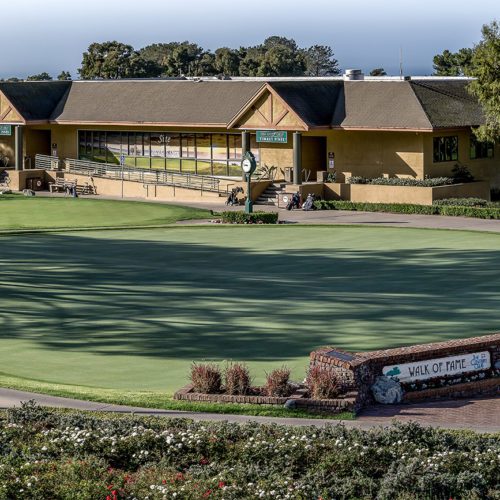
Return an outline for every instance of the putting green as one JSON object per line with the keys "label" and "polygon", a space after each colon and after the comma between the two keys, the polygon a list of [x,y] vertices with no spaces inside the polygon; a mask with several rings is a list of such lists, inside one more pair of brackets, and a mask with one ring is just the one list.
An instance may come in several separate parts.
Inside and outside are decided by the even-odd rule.
{"label": "putting green", "polygon": [[303,378],[309,351],[325,343],[352,350],[364,350],[478,335],[500,329],[500,235],[466,232],[380,228],[291,226],[255,227],[212,227],[157,229],[2,236],[0,240],[0,372],[42,381],[127,390],[164,390],[169,393],[185,383],[191,361],[207,359],[247,361],[259,382],[264,372],[285,363],[293,368],[295,378]]}

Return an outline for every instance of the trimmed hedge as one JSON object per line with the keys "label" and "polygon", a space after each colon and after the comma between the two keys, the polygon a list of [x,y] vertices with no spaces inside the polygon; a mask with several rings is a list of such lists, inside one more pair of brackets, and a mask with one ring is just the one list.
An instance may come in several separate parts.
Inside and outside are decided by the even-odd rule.
{"label": "trimmed hedge", "polygon": [[256,212],[248,214],[242,211],[228,211],[217,214],[221,219],[223,223],[242,224],[278,224],[278,217],[279,217],[277,212]]}
{"label": "trimmed hedge", "polygon": [[327,201],[321,200],[315,202],[316,208],[323,210],[337,210],[396,213],[403,214],[413,214],[454,216],[471,217],[483,219],[500,219],[500,208],[494,207],[479,207],[457,206],[448,205],[442,206],[435,205],[431,206],[424,205],[402,204],[364,203],[339,200]]}
{"label": "trimmed hedge", "polygon": [[355,176],[347,178],[347,183],[352,184],[386,185],[393,186],[429,187],[443,186],[456,184],[458,183],[457,179],[450,177],[441,177],[420,179],[408,178],[367,178],[359,176]]}
{"label": "trimmed hedge", "polygon": [[484,199],[475,197],[468,197],[464,198],[450,198],[433,201],[433,205],[440,206],[458,206],[481,207],[485,207],[491,205],[488,201]]}

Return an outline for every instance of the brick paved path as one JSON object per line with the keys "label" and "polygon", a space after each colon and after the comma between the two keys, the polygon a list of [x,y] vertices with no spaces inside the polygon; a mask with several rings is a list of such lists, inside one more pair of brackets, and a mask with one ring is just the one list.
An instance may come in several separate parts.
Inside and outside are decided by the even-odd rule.
{"label": "brick paved path", "polygon": [[[386,406],[375,406],[366,410],[354,421],[341,421],[346,427],[366,429],[382,425],[387,426],[394,420],[407,422],[414,421],[426,426],[440,427],[454,429],[468,429],[480,432],[500,432],[500,398],[482,398],[412,405]],[[158,410],[106,404],[71,399],[0,388],[0,408],[9,408],[20,405],[21,401],[26,401],[33,399],[41,405],[45,406],[92,411],[100,411],[169,417],[183,417],[201,421],[219,421],[242,422],[254,421],[262,423],[274,423],[288,425],[311,425],[322,426],[339,424],[338,420],[324,419],[308,419],[264,417],[176,411],[170,410]]]}

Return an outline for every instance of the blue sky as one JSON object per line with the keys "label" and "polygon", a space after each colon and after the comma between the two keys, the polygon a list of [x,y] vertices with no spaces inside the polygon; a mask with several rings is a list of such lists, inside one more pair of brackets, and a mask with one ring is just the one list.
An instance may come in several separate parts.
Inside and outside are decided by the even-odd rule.
{"label": "blue sky", "polygon": [[139,48],[152,43],[188,39],[210,49],[225,46],[253,45],[274,34],[294,38],[300,46],[319,44],[331,45],[342,68],[361,68],[366,71],[376,67],[384,67],[391,75],[399,72],[399,51],[402,47],[405,74],[430,74],[432,70],[432,56],[446,49],[456,50],[462,47],[471,46],[479,40],[481,25],[500,17],[499,0],[480,0],[464,3],[454,0],[402,0],[398,1],[378,0],[290,0],[286,1],[268,0],[147,0],[141,1],[115,0],[17,0],[2,5],[0,77],[24,76],[45,71],[55,76],[62,70],[69,70],[75,78],[84,51],[93,41],[118,40]]}

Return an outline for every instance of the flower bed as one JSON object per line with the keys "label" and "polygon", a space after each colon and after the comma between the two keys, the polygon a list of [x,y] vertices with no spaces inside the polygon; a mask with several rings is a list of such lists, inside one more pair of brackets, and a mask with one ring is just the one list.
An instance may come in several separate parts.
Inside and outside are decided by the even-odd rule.
{"label": "flower bed", "polygon": [[262,388],[253,388],[249,394],[244,395],[212,394],[201,393],[193,391],[193,384],[188,384],[174,394],[174,399],[195,402],[209,402],[228,403],[249,404],[272,405],[283,405],[289,401],[294,403],[290,404],[290,408],[299,408],[314,412],[333,413],[339,413],[349,411],[354,412],[358,410],[356,403],[356,392],[351,392],[341,395],[334,399],[324,399],[320,400],[309,398],[307,390],[302,386],[296,387],[294,391],[287,397],[279,397],[266,395]]}
{"label": "flower bed", "polygon": [[25,405],[0,419],[0,499],[64,499],[95,500],[150,499],[197,499],[210,498],[232,500],[245,498],[288,499],[376,498],[380,500],[441,499],[493,500],[499,498],[500,435],[483,435],[465,431],[448,431],[420,427],[416,424],[396,425],[367,432],[342,426],[310,427],[290,427],[252,423],[241,425],[222,422],[195,422],[185,419],[137,418],[125,416],[108,417],[76,412],[57,412]]}

